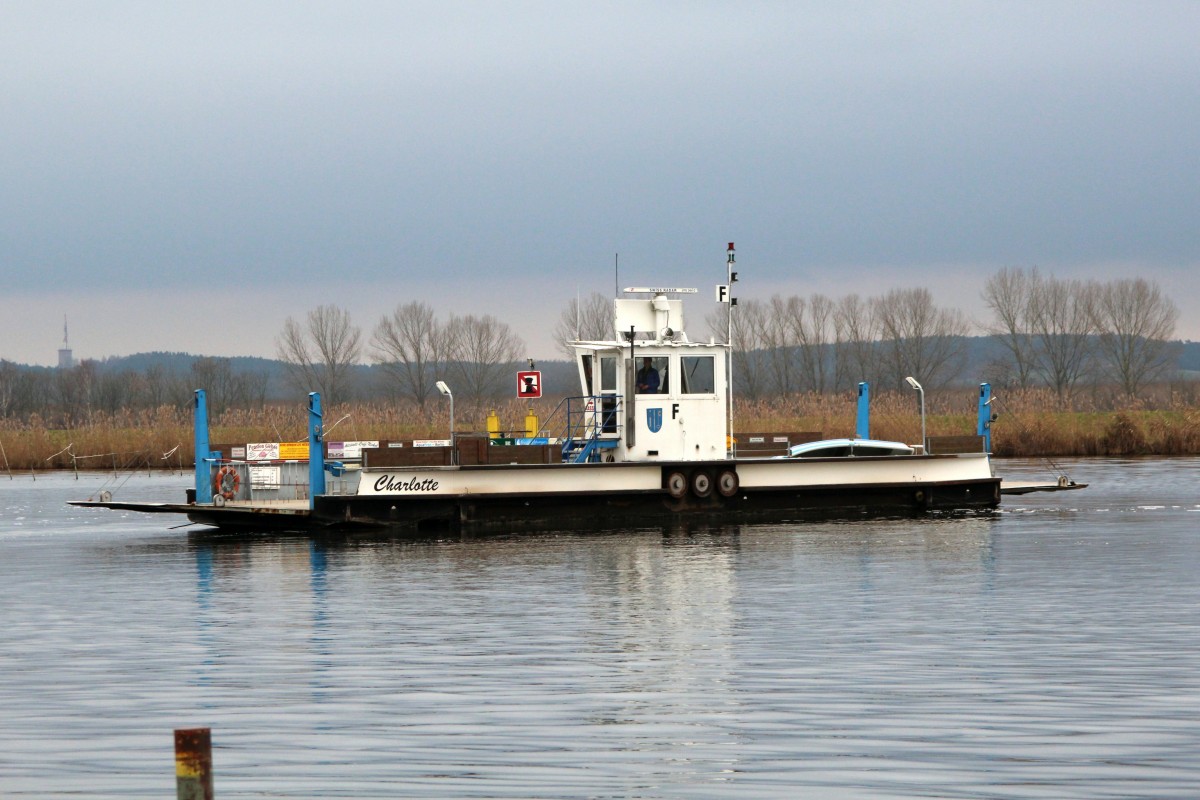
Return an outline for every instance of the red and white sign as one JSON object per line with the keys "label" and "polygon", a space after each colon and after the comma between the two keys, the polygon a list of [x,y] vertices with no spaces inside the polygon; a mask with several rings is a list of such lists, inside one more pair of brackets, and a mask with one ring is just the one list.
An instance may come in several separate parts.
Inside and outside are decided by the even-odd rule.
{"label": "red and white sign", "polygon": [[517,374],[517,398],[539,398],[542,396],[541,387],[541,371],[519,371]]}

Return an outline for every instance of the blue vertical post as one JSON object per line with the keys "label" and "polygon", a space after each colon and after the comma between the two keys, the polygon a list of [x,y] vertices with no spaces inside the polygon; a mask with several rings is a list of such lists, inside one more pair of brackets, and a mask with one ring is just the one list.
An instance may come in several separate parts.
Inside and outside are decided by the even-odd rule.
{"label": "blue vertical post", "polygon": [[992,452],[991,439],[991,432],[992,412],[991,408],[992,396],[990,383],[980,383],[980,389],[978,411],[977,435],[984,437],[984,452]]}
{"label": "blue vertical post", "polygon": [[325,477],[323,445],[322,414],[320,396],[319,392],[310,392],[309,397],[309,469],[310,489],[309,506],[311,511],[314,507],[315,496],[325,494]]}
{"label": "blue vertical post", "polygon": [[210,450],[206,394],[203,389],[199,389],[195,391],[194,408],[194,441],[195,499],[196,503],[212,503],[212,486],[208,458],[211,458]]}
{"label": "blue vertical post", "polygon": [[860,439],[869,439],[869,383],[861,381],[858,385],[858,397],[856,431],[856,437]]}

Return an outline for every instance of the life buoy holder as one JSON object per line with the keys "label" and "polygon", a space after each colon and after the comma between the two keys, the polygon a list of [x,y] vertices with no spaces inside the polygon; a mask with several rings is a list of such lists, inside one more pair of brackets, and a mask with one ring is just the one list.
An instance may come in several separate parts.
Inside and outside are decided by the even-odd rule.
{"label": "life buoy holder", "polygon": [[234,499],[240,486],[240,474],[234,466],[226,465],[220,468],[216,474],[214,480],[214,492],[228,500]]}
{"label": "life buoy holder", "polygon": [[721,472],[717,481],[717,489],[720,494],[725,497],[732,497],[737,494],[740,487],[740,483],[739,478],[735,470],[727,469]]}

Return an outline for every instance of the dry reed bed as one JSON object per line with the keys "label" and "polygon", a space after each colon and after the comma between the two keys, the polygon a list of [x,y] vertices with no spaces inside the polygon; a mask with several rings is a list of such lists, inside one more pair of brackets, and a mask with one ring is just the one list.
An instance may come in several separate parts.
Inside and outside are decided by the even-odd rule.
{"label": "dry reed bed", "polygon": [[[994,403],[993,450],[1001,456],[1200,455],[1200,409],[1189,398],[1173,397],[1157,400],[1152,408],[1134,401],[1116,410],[1098,410],[1093,401],[1076,399],[1067,410],[1054,410],[1064,405],[1051,391],[1029,390],[1003,393]],[[189,468],[194,458],[192,411],[166,406],[150,411],[93,414],[68,428],[52,428],[36,415],[26,421],[0,420],[0,468],[10,473],[54,469],[92,469]],[[856,399],[853,393],[804,394],[766,400],[735,401],[735,431],[820,431],[827,437],[850,436],[855,431]],[[445,437],[449,426],[447,403],[433,403],[423,410],[411,404],[386,405],[358,403],[326,408],[327,441]],[[210,438],[213,442],[301,441],[307,438],[307,412],[303,407],[232,409],[212,416]],[[881,392],[871,399],[871,435],[875,438],[914,442],[920,439],[920,419],[912,392]],[[927,398],[926,425],[929,436],[973,433],[976,425],[976,399],[973,392],[932,392]],[[491,406],[460,407],[456,412],[458,432],[484,431],[487,412],[494,409],[504,430],[521,431],[530,403],[511,399]],[[562,418],[548,419],[556,405],[550,399],[532,407],[552,431],[562,427]]]}

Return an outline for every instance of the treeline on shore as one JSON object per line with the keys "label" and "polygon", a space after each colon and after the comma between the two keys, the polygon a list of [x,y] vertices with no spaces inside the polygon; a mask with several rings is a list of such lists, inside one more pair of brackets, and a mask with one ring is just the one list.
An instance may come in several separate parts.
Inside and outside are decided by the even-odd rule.
{"label": "treeline on shore", "polygon": [[[705,319],[713,339],[732,342],[735,431],[819,431],[831,437],[853,433],[855,384],[867,380],[875,396],[873,436],[917,442],[920,428],[908,379],[917,379],[926,391],[929,436],[973,433],[978,380],[992,383],[999,418],[993,431],[993,450],[1000,456],[1196,454],[1197,343],[1175,341],[1178,308],[1157,285],[1140,279],[1100,281],[1061,280],[1037,270],[1003,269],[985,283],[981,295],[993,317],[987,324],[973,323],[959,310],[937,306],[927,289],[893,289],[877,296],[744,298],[736,308],[719,303]],[[295,441],[305,438],[305,393],[318,390],[341,439],[357,440],[416,438],[447,435],[449,406],[433,387],[446,380],[459,406],[459,430],[479,430],[490,407],[522,420],[527,406],[512,400],[516,369],[526,368],[524,345],[506,324],[489,315],[440,317],[430,305],[415,301],[399,305],[365,337],[346,310],[329,304],[287,322],[277,341],[277,360],[157,354],[167,357],[129,366],[89,361],[64,369],[23,367],[0,359],[0,465],[10,470],[71,467],[190,464],[192,390],[205,388],[216,441]],[[595,293],[568,303],[554,333],[565,354],[574,340],[610,340],[613,336],[612,300]],[[576,365],[569,360],[542,363],[544,392],[558,397],[579,391]],[[556,401],[543,400],[537,406],[547,415]]]}
{"label": "treeline on shore", "polygon": [[[1200,455],[1200,408],[1196,401],[1197,384],[1149,386],[1141,398],[1116,403],[1117,395],[1075,396],[1066,406],[1054,392],[1044,388],[1006,390],[995,395],[992,449],[1000,457]],[[90,412],[83,420],[56,427],[35,413],[24,419],[0,419],[0,465],[8,476],[48,470],[190,470],[194,460],[192,410],[166,405],[153,409]],[[853,392],[825,393],[806,392],[780,398],[735,401],[734,431],[765,432],[818,431],[827,437],[850,436],[855,430],[856,403]],[[448,437],[450,423],[447,405],[345,403],[326,408],[327,441],[395,440]],[[227,442],[304,441],[307,437],[306,408],[298,405],[267,405],[255,408],[228,408],[210,416],[211,440]],[[913,392],[884,391],[872,397],[871,436],[914,443],[920,440],[921,424]],[[977,392],[944,388],[926,396],[926,426],[929,437],[975,433]],[[457,433],[484,432],[487,412],[495,410],[505,431],[520,431],[531,403],[510,400],[466,407],[457,411]],[[550,418],[557,400],[546,398],[531,405],[551,436],[562,423]]]}
{"label": "treeline on shore", "polygon": [[[928,289],[894,289],[879,295],[745,297],[737,306],[716,305],[704,318],[710,336],[732,343],[732,375],[736,396],[753,400],[791,397],[798,393],[839,393],[867,380],[875,390],[904,389],[909,375],[930,391],[967,386],[984,379],[997,388],[1051,388],[1056,400],[1046,407],[1069,411],[1072,399],[1118,389],[1125,403],[1146,396],[1153,385],[1195,378],[1200,369],[1200,343],[1175,340],[1179,309],[1157,285],[1141,279],[1100,281],[1061,280],[1036,270],[1005,269],[986,280],[981,295],[992,316],[988,322],[971,322],[961,310],[936,305]],[[0,418],[39,416],[50,425],[79,425],[95,412],[152,411],[166,405],[188,409],[194,388],[204,388],[216,413],[229,408],[261,409],[278,402],[303,403],[306,392],[319,391],[328,406],[346,402],[438,404],[437,381],[447,381],[459,402],[496,402],[513,393],[515,371],[531,364],[524,344],[505,323],[489,315],[441,317],[428,303],[403,302],[368,332],[352,322],[349,311],[332,305],[319,306],[299,320],[289,317],[276,343],[276,359],[152,353],[118,359],[88,360],[69,368],[28,367],[0,359]],[[554,329],[554,339],[571,359],[571,342],[614,339],[612,299],[596,293],[569,302]],[[542,362],[544,391],[566,394],[579,385],[573,361]]]}

